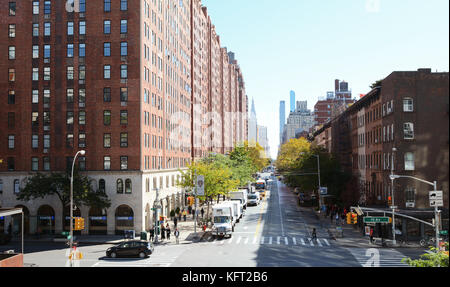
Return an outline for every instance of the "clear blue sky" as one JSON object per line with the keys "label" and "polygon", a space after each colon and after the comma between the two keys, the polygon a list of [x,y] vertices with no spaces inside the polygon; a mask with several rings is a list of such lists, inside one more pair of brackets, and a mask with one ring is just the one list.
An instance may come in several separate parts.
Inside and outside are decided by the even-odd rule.
{"label": "clear blue sky", "polygon": [[250,102],[253,97],[255,102],[258,124],[267,126],[272,157],[276,158],[279,141],[279,102],[284,99],[289,109],[289,92],[293,89],[296,93],[296,100],[307,100],[311,110],[319,97],[326,96],[326,91],[334,91],[334,79],[347,80],[355,98],[368,92],[372,83],[387,76],[393,71],[413,71],[419,68],[430,68],[434,71],[449,71],[449,0],[441,0],[275,0],[202,0],[221,39],[221,45],[234,52],[242,69]]}

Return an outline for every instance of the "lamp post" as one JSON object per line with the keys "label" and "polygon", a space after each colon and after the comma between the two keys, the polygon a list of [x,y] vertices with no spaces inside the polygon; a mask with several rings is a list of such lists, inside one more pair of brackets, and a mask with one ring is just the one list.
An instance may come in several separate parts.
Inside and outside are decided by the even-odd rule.
{"label": "lamp post", "polygon": [[394,176],[393,178],[394,172],[394,153],[398,150],[395,148],[396,147],[392,148],[392,155],[391,174],[391,184],[392,202],[392,226],[393,240],[393,244],[396,245],[395,222],[395,203],[394,199],[395,195],[394,188]]}
{"label": "lamp post", "polygon": [[158,225],[159,227],[158,220],[158,211],[159,207],[160,207],[158,202],[159,200],[159,190],[156,186],[155,190],[156,192],[156,196],[153,207],[154,207],[155,217],[155,224],[154,228],[155,240],[154,242],[155,244],[158,243]]}
{"label": "lamp post", "polygon": [[[74,167],[78,154],[85,155],[85,150],[81,150],[77,152],[72,163],[71,177],[70,184],[70,248],[70,252],[72,252],[73,242],[73,177]],[[73,256],[71,256],[70,261],[70,265],[72,268],[72,264]]]}

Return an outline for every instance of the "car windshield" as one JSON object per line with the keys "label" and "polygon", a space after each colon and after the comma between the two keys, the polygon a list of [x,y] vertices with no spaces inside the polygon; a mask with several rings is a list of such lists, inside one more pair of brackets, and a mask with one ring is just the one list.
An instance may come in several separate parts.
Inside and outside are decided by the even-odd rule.
{"label": "car windshield", "polygon": [[265,184],[263,183],[256,183],[256,188],[259,189],[264,189],[265,188]]}
{"label": "car windshield", "polygon": [[248,199],[257,199],[257,196],[253,194],[251,195],[250,196],[249,194]]}
{"label": "car windshield", "polygon": [[228,217],[221,216],[219,217],[214,217],[214,223],[228,223],[230,222],[230,218]]}

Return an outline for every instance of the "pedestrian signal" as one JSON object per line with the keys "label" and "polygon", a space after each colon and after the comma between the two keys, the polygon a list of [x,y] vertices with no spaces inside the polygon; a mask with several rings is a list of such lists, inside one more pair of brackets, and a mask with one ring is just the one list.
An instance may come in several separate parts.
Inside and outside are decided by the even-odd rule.
{"label": "pedestrian signal", "polygon": [[76,217],[75,219],[74,230],[83,230],[84,228],[84,218],[80,217]]}

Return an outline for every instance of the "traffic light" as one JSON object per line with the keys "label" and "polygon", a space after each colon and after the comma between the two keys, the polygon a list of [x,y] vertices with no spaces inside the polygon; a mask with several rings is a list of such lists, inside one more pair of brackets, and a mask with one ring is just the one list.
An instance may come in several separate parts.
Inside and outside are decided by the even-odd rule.
{"label": "traffic light", "polygon": [[75,219],[74,230],[83,230],[84,228],[84,218],[80,217],[76,217]]}
{"label": "traffic light", "polygon": [[349,212],[346,214],[347,220],[347,224],[352,224],[352,214],[353,213]]}
{"label": "traffic light", "polygon": [[355,213],[351,213],[352,219],[352,224],[357,224],[358,215]]}
{"label": "traffic light", "polygon": [[390,195],[388,198],[388,205],[391,206],[392,206],[392,198]]}

